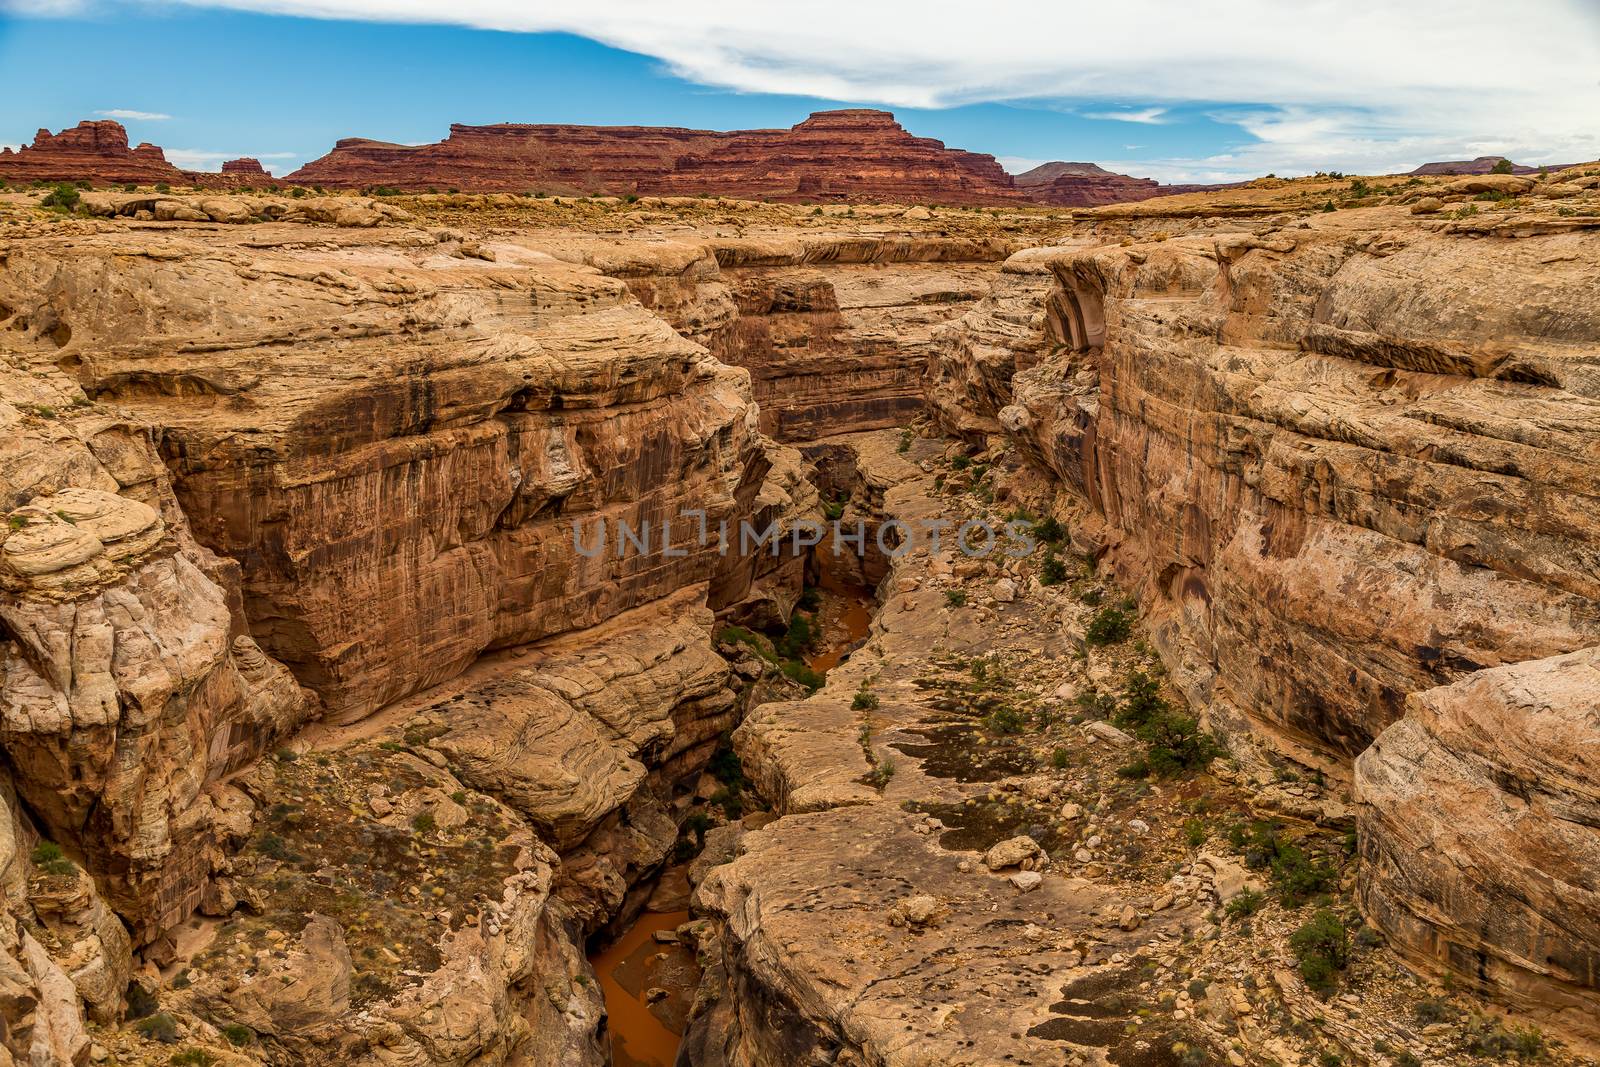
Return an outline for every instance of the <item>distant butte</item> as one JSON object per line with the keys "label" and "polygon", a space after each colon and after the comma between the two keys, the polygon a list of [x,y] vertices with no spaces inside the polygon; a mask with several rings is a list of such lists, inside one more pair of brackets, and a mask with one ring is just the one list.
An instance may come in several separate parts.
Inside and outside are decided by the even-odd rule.
{"label": "distant butte", "polygon": [[288,176],[298,183],[350,187],[382,185],[405,189],[450,188],[479,191],[543,191],[573,194],[719,195],[750,199],[935,201],[953,203],[1022,203],[1012,179],[991,155],[949,149],[940,141],[911,135],[887,112],[863,109],[820,112],[791,128],[721,132],[665,127],[498,124],[485,126],[453,125],[446,140],[414,147],[360,139],[340,140],[332,152]]}
{"label": "distant butte", "polygon": [[1140,201],[1156,197],[1201,191],[1215,187],[1200,185],[1163,185],[1150,178],[1137,178],[1109,171],[1095,164],[1078,162],[1050,162],[1016,176],[1013,182],[1026,198],[1032,202],[1065,207],[1090,207],[1116,203]]}
{"label": "distant butte", "polygon": [[218,189],[286,183],[343,188],[386,187],[405,191],[542,192],[573,195],[709,195],[788,202],[884,202],[974,205],[1031,204],[1083,208],[1205,189],[1201,186],[1166,186],[1085,163],[1050,163],[1014,178],[991,155],[948,148],[942,141],[912,135],[888,112],[866,108],[819,112],[790,128],[718,132],[671,127],[504,124],[477,126],[455,124],[442,142],[412,146],[361,138],[339,139],[332,151],[282,179],[273,178],[254,157],[230,160],[216,173],[181,170],[166,160],[161,148],[147,143],[130,149],[125,129],[114,120],[86,121],[57,135],[41,129],[30,147],[0,151],[0,178],[11,182],[84,181],[101,184],[185,184]]}
{"label": "distant butte", "polygon": [[0,149],[0,180],[18,184],[40,181],[86,181],[96,184],[177,184],[216,188],[233,188],[254,184],[271,184],[273,180],[254,159],[239,159],[224,164],[222,174],[184,170],[167,161],[162,148],[146,142],[130,148],[126,129],[113,120],[88,120],[55,134],[41,127],[32,143],[18,150]]}

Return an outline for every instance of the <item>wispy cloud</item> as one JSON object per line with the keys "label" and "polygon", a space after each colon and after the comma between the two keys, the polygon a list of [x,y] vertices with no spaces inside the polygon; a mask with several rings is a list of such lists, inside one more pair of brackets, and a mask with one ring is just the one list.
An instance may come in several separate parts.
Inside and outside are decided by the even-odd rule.
{"label": "wispy cloud", "polygon": [[1153,125],[1162,125],[1173,121],[1167,117],[1169,109],[1162,107],[1151,107],[1138,110],[1130,110],[1087,112],[1083,113],[1083,117],[1091,119]]}
{"label": "wispy cloud", "polygon": [[164,156],[175,165],[185,169],[214,171],[219,169],[223,162],[234,159],[249,156],[262,162],[264,169],[274,173],[274,168],[268,161],[296,159],[298,154],[290,152],[280,152],[270,153],[204,150],[188,148],[164,148]]}
{"label": "wispy cloud", "polygon": [[[1050,101],[1119,120],[1183,122],[1179,109],[1199,105],[1249,109],[1228,119],[1240,141],[1226,152],[1173,164],[1241,176],[1253,167],[1300,173],[1330,167],[1345,170],[1495,152],[1531,163],[1600,158],[1600,19],[1593,0],[1548,0],[1520,5],[1509,33],[1505,0],[1345,0],[1307,5],[1271,0],[1126,0],[1114,5],[1063,4],[1058,0],[1014,0],[1003,19],[972,18],[970,6],[955,0],[811,0],[801,21],[781,4],[728,4],[722,0],[311,0],[176,0],[183,4],[323,18],[458,25],[503,31],[566,32],[659,60],[670,73],[700,85],[739,92],[774,93],[881,105],[936,108],[983,102]],[[9,10],[66,10],[78,0],[0,0]],[[1071,61],[1063,61],[1062,42],[1071,42]]]}
{"label": "wispy cloud", "polygon": [[99,110],[95,114],[113,119],[135,121],[159,121],[170,120],[173,116],[163,113],[120,108]]}

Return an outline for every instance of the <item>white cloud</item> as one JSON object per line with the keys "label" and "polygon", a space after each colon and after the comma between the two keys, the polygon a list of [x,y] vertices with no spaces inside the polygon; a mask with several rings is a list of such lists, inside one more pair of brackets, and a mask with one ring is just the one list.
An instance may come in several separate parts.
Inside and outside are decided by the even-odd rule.
{"label": "white cloud", "polygon": [[277,173],[269,161],[296,159],[298,154],[292,152],[256,153],[233,151],[229,152],[183,148],[166,148],[163,153],[170,163],[184,169],[210,171],[219,170],[222,162],[247,156],[257,159],[269,173]]}
{"label": "white cloud", "polygon": [[[986,101],[1048,99],[1129,111],[1198,102],[1252,106],[1250,115],[1227,119],[1264,143],[1239,149],[1234,159],[1188,160],[1186,165],[1240,174],[1260,165],[1283,172],[1398,164],[1491,151],[1534,162],[1600,158],[1600,15],[1594,0],[1531,0],[1509,9],[1502,0],[1129,0],[1113,5],[1066,4],[1056,0],[1012,0],[1001,17],[983,17],[962,0],[811,0],[801,20],[788,5],[695,0],[179,0],[188,4],[319,17],[454,24],[509,31],[564,31],[656,58],[671,72],[700,84],[739,91],[796,94],[893,106],[941,107]],[[77,0],[0,0],[2,4],[57,7]]]}
{"label": "white cloud", "polygon": [[1165,124],[1171,121],[1167,116],[1168,108],[1152,107],[1143,109],[1099,112],[1084,112],[1083,117],[1091,119],[1155,125]]}
{"label": "white cloud", "polygon": [[107,109],[95,111],[97,115],[119,120],[140,121],[163,121],[173,118],[169,114],[128,109]]}
{"label": "white cloud", "polygon": [[1020,174],[1042,165],[1050,160],[1011,156],[1001,156],[996,159],[1009,174]]}

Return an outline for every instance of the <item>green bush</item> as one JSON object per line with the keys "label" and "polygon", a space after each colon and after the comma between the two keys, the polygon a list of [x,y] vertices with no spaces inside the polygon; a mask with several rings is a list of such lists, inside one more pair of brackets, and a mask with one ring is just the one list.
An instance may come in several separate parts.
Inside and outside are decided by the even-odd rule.
{"label": "green bush", "polygon": [[1067,578],[1066,566],[1053,549],[1048,549],[1041,564],[1040,583],[1046,586],[1052,586],[1060,584]]}
{"label": "green bush", "polygon": [[823,504],[823,512],[826,518],[831,521],[838,521],[843,515],[847,503],[844,499],[825,501]]}
{"label": "green bush", "polygon": [[971,466],[972,462],[969,456],[959,454],[951,459],[951,467],[956,470],[964,470]]}
{"label": "green bush", "polygon": [[422,812],[413,817],[411,821],[411,825],[416,832],[425,834],[431,832],[435,829],[435,817],[430,813],[426,812]]}
{"label": "green bush", "polygon": [[813,692],[821,688],[825,680],[822,675],[805,664],[797,660],[789,660],[784,663],[781,668],[783,674],[791,680],[805,687]]}
{"label": "green bush", "polygon": [[80,191],[74,185],[67,183],[60,183],[40,201],[42,207],[58,207],[69,211],[75,209],[80,201]]}
{"label": "green bush", "polygon": [[1198,847],[1204,844],[1208,836],[1207,826],[1203,820],[1195,818],[1184,821],[1183,827],[1186,843],[1191,847]]}
{"label": "green bush", "polygon": [[1338,972],[1344,969],[1349,961],[1349,937],[1345,925],[1331,910],[1322,909],[1292,934],[1289,942],[1291,951],[1299,961],[1301,975],[1309,987],[1323,996],[1330,994],[1336,986]]}
{"label": "green bush", "polygon": [[1026,721],[1024,717],[1018,710],[1007,705],[1002,705],[986,716],[985,722],[992,732],[1003,735],[1013,735],[1022,732]]}
{"label": "green bush", "polygon": [[806,615],[795,613],[792,617],[786,633],[775,644],[778,654],[785,659],[795,659],[814,645],[819,635],[811,619]]}
{"label": "green bush", "polygon": [[[912,430],[906,429],[902,431],[897,449],[897,452],[903,454],[909,452],[915,436]],[[819,207],[815,213],[820,213]]]}
{"label": "green bush", "polygon": [[169,1061],[172,1067],[209,1067],[217,1062],[216,1057],[208,1051],[196,1048],[191,1048],[173,1054]]}
{"label": "green bush", "polygon": [[1033,525],[1033,535],[1041,541],[1051,545],[1058,545],[1065,539],[1065,531],[1061,524],[1052,516],[1044,518]]}
{"label": "green bush", "polygon": [[1232,918],[1246,918],[1256,913],[1265,904],[1265,895],[1253,889],[1245,889],[1230,900],[1225,907],[1225,913]]}
{"label": "green bush", "polygon": [[802,592],[796,602],[796,607],[802,610],[814,612],[821,606],[821,593],[816,587],[806,587]]}
{"label": "green bush", "polygon": [[160,1012],[139,1020],[135,1025],[134,1029],[147,1039],[166,1044],[175,1043],[178,1039],[177,1022],[169,1013]]}
{"label": "green bush", "polygon": [[964,607],[967,601],[967,595],[965,591],[952,589],[945,592],[945,597],[947,605],[953,607]]}
{"label": "green bush", "polygon": [[1085,638],[1087,644],[1095,646],[1119,643],[1127,638],[1132,630],[1134,619],[1130,613],[1131,605],[1125,600],[1119,604],[1102,608],[1093,618],[1086,629]]}
{"label": "green bush", "polygon": [[1514,167],[1510,160],[1503,158],[1495,163],[1490,172],[1492,174],[1499,175],[1514,174]]}
{"label": "green bush", "polygon": [[45,873],[54,876],[66,876],[74,874],[78,870],[72,861],[66,858],[59,845],[48,841],[41,841],[31,852],[32,862]]}
{"label": "green bush", "polygon": [[857,711],[874,710],[879,707],[879,698],[868,690],[864,686],[856,693],[852,702],[852,709]]}
{"label": "green bush", "polygon": [[1051,766],[1055,769],[1064,769],[1068,767],[1070,758],[1068,752],[1065,748],[1057,747],[1052,752],[1050,760]]}
{"label": "green bush", "polygon": [[1475,1014],[1464,1023],[1463,1039],[1466,1049],[1473,1055],[1502,1062],[1513,1058],[1526,1061],[1539,1058],[1544,1052],[1545,1041],[1541,1032],[1535,1028],[1506,1027],[1500,1020],[1485,1015]]}

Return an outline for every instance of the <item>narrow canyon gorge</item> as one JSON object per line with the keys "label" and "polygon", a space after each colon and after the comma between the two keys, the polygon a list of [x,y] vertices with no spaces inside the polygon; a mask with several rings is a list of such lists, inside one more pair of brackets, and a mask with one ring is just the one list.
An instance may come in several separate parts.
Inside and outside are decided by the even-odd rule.
{"label": "narrow canyon gorge", "polygon": [[[1600,1047],[1600,210],[1600,166],[1552,175],[1426,175],[1375,188],[1322,177],[1080,209],[784,204],[711,197],[84,192],[81,213],[49,216],[17,192],[0,198],[0,1067],[111,1064],[618,1067],[1594,1063]],[[311,167],[431,159],[446,150],[358,143]],[[694,162],[653,147],[664,192]],[[809,132],[852,120],[883,132],[882,112],[832,112]]]}

